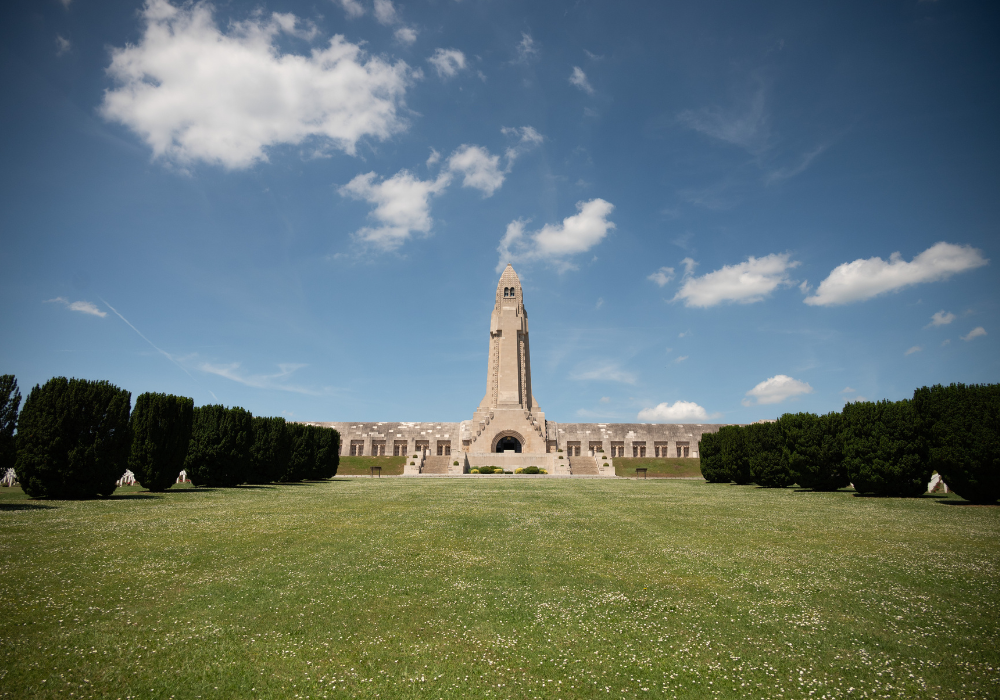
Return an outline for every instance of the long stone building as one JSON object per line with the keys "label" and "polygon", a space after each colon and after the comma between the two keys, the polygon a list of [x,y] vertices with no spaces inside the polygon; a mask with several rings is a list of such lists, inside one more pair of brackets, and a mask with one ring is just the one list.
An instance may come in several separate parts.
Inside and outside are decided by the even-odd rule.
{"label": "long stone building", "polygon": [[404,474],[460,474],[480,466],[496,466],[511,469],[536,465],[554,474],[614,476],[613,460],[617,457],[696,457],[701,434],[718,431],[720,424],[559,423],[547,420],[532,392],[528,320],[520,282],[511,264],[501,273],[490,321],[486,392],[470,420],[451,423],[380,422],[374,423],[336,422],[311,423],[337,429],[342,437],[342,455],[382,455],[407,456]]}

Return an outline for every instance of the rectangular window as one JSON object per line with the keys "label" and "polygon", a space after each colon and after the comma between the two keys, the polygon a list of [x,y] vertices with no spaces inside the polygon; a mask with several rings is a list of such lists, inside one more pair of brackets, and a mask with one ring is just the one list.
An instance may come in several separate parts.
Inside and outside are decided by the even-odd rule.
{"label": "rectangular window", "polygon": [[446,440],[437,440],[437,455],[441,456],[450,455],[450,441]]}
{"label": "rectangular window", "polygon": [[407,441],[395,441],[393,447],[393,456],[406,456],[407,452]]}
{"label": "rectangular window", "polygon": [[578,441],[568,441],[567,444],[567,452],[568,456],[580,456],[581,452],[581,443]]}
{"label": "rectangular window", "polygon": [[430,450],[430,444],[429,440],[415,440],[415,449],[418,453],[429,454]]}
{"label": "rectangular window", "polygon": [[611,449],[612,457],[624,457],[624,442],[611,442]]}
{"label": "rectangular window", "polygon": [[385,441],[372,441],[371,452],[371,456],[385,456],[386,452],[386,445]]}
{"label": "rectangular window", "polygon": [[645,442],[633,442],[633,457],[646,457],[646,447]]}
{"label": "rectangular window", "polygon": [[363,452],[363,441],[357,440],[352,440],[350,444],[350,456],[362,456]]}
{"label": "rectangular window", "polygon": [[603,442],[599,441],[589,441],[589,450],[595,452],[600,452],[603,448]]}
{"label": "rectangular window", "polygon": [[654,453],[655,457],[660,457],[665,458],[669,456],[668,451],[668,442],[654,442]]}
{"label": "rectangular window", "polygon": [[679,440],[676,444],[676,455],[678,458],[690,456],[690,448],[688,442],[680,442]]}

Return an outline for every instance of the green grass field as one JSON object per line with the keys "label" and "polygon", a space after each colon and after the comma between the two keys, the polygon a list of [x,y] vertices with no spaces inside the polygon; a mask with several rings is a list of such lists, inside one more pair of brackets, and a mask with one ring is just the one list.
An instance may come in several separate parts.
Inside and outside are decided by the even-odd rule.
{"label": "green grass field", "polygon": [[1000,698],[1000,508],[969,506],[956,497],[911,499],[859,498],[848,492],[821,494],[676,480],[540,479],[343,479],[320,483],[222,490],[182,488],[155,496],[128,487],[109,499],[78,502],[32,502],[17,489],[0,489],[0,695],[7,697],[290,698],[635,698]]}
{"label": "green grass field", "polygon": [[338,471],[338,476],[355,476],[359,475],[370,476],[372,466],[381,467],[381,475],[402,475],[406,457],[341,456]]}
{"label": "green grass field", "polygon": [[616,476],[635,477],[637,467],[647,469],[647,478],[659,477],[686,478],[701,478],[700,458],[619,458],[613,460]]}

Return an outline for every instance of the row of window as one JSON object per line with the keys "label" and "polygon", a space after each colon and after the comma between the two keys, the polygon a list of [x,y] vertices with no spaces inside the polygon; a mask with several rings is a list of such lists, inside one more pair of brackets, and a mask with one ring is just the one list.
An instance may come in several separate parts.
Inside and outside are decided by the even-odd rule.
{"label": "row of window", "polygon": [[[372,441],[369,452],[370,456],[387,456],[387,447],[385,441]],[[349,456],[364,456],[364,440],[352,440],[349,449]],[[393,445],[392,456],[405,456],[409,453],[408,443],[404,441],[396,441]],[[437,441],[437,456],[451,456],[450,441]],[[414,445],[414,451],[430,451],[430,442],[426,440],[417,440]]]}
{"label": "row of window", "polygon": [[[580,442],[574,441],[568,441],[565,450],[568,456],[580,456],[582,447]],[[676,457],[690,457],[690,446],[688,442],[675,442]],[[632,457],[647,457],[646,442],[635,442],[632,446]],[[611,457],[625,457],[625,447],[624,442],[611,442]],[[656,457],[670,457],[668,443],[656,443],[654,447],[654,453]],[[590,451],[600,451],[603,447],[603,442],[591,441],[589,445]],[[548,452],[555,452],[557,448],[555,442],[550,442]]]}
{"label": "row of window", "polygon": [[512,297],[516,297],[515,288],[512,287],[506,288],[505,286],[503,294],[504,298]]}

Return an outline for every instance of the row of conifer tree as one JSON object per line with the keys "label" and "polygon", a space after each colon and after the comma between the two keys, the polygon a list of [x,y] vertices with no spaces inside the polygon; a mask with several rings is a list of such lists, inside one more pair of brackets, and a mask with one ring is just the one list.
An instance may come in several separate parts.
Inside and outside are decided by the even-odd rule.
{"label": "row of conifer tree", "polygon": [[748,484],[779,488],[794,485],[819,491],[831,491],[852,484],[858,492],[872,495],[913,497],[923,495],[934,471],[939,473],[949,488],[967,500],[978,503],[992,503],[1000,499],[1000,385],[954,385],[917,388],[911,400],[848,403],[841,412],[819,415],[807,413],[785,414],[775,422],[723,427],[716,433],[705,433],[700,442],[701,472],[708,482]]}
{"label": "row of conifer tree", "polygon": [[127,469],[131,470],[140,484],[151,491],[163,491],[175,483],[182,469],[196,486],[222,487],[333,478],[339,466],[340,437],[337,430],[288,422],[280,417],[255,417],[242,408],[213,405],[194,407],[193,399],[160,393],[139,394],[132,410],[130,393],[107,382],[57,377],[32,389],[18,414],[21,397],[14,375],[0,375],[0,474],[13,467],[24,491],[32,497],[59,498],[83,498],[110,495]]}

